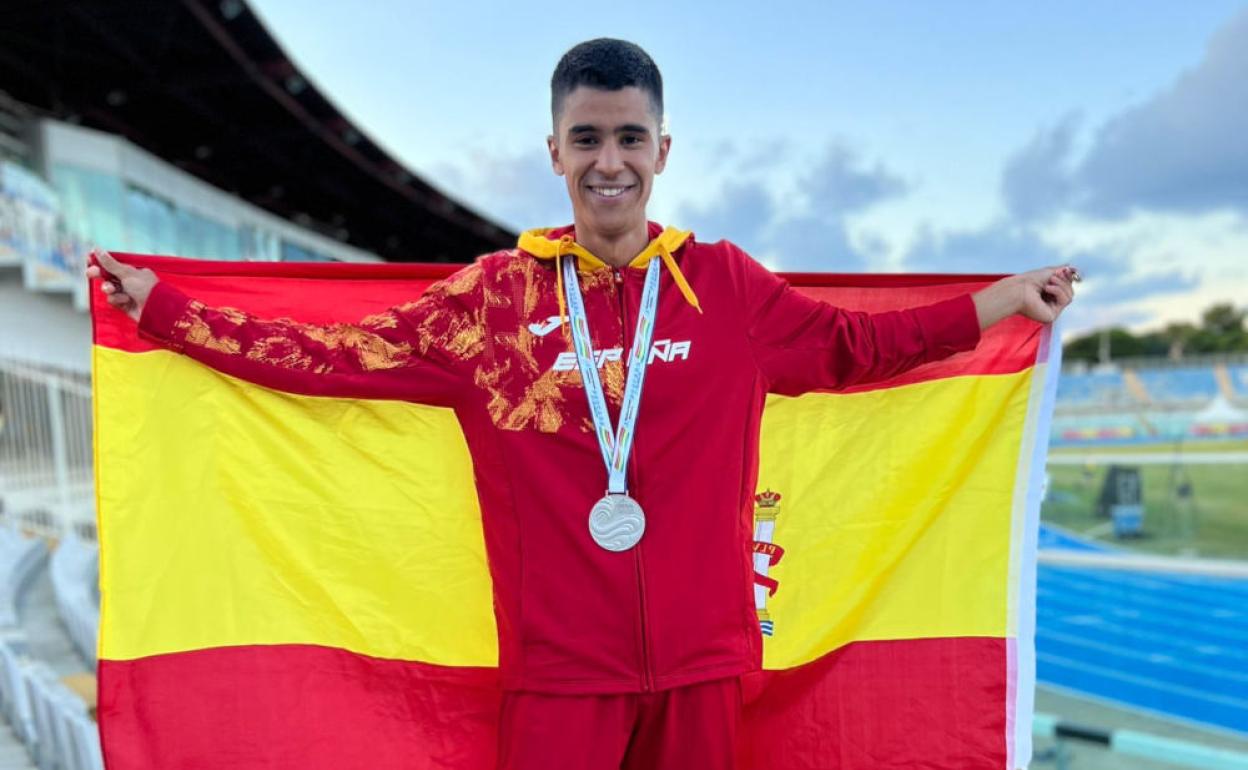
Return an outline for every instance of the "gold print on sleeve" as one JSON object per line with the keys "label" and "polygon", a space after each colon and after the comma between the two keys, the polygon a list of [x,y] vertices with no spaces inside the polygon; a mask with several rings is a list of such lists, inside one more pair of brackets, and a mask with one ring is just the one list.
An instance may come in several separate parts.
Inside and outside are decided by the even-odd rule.
{"label": "gold print on sleeve", "polygon": [[239,341],[229,336],[216,336],[203,316],[205,306],[197,301],[191,301],[188,305],[185,314],[175,324],[175,329],[181,332],[187,344],[198,346],[217,352],[229,354],[237,354],[241,352],[241,345]]}

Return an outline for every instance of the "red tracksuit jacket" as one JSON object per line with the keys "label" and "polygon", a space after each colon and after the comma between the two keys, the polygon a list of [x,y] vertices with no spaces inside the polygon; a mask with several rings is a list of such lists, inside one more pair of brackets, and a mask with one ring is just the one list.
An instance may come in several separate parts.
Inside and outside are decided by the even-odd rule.
{"label": "red tracksuit jacket", "polygon": [[[312,326],[285,320],[259,320],[233,309],[208,307],[159,282],[142,311],[141,334],[229,374],[267,386],[317,395],[398,399],[454,407],[471,452],[494,591],[502,682],[505,689],[565,693],[623,693],[663,689],[755,670],[761,665],[761,637],[753,601],[752,520],[761,414],[767,392],[793,395],[884,378],[978,344],[979,326],[970,295],[907,311],[870,314],[844,311],[801,295],[730,242],[699,244],[687,233],[650,224],[651,244],[630,266],[613,270],[575,243],[571,227],[525,233],[516,249],[489,254],[429,289],[421,298],[350,325]],[[617,419],[628,347],[635,327],[646,266],[651,258],[664,259],[654,341],[627,475],[629,491],[647,512],[646,531],[639,545],[625,552],[608,552],[592,542],[587,525],[590,508],[605,492],[607,479],[563,316],[555,262],[576,258],[592,337],[613,419]]]}

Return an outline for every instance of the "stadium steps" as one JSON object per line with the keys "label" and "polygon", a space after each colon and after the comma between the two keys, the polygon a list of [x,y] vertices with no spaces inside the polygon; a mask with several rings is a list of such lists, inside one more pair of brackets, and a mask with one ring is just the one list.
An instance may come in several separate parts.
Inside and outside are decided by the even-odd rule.
{"label": "stadium steps", "polygon": [[1227,366],[1224,364],[1216,364],[1213,368],[1214,377],[1218,384],[1219,391],[1223,397],[1230,401],[1236,399],[1237,395]]}
{"label": "stadium steps", "polygon": [[1134,370],[1127,369],[1123,371],[1123,380],[1125,388],[1129,394],[1139,402],[1143,404],[1150,404],[1152,400],[1144,384],[1138,375]]}
{"label": "stadium steps", "polygon": [[0,719],[0,770],[36,770],[36,766],[32,761],[25,747],[18,739],[6,722]]}
{"label": "stadium steps", "polygon": [[[46,561],[19,599],[18,614],[19,627],[25,636],[29,652],[52,669],[58,677],[88,671],[88,666],[77,652],[59,614],[49,565]],[[8,724],[0,719],[0,770],[35,770],[28,753]]]}
{"label": "stadium steps", "polygon": [[46,565],[34,578],[21,600],[18,612],[20,627],[26,636],[31,653],[45,663],[59,676],[88,671],[87,663],[77,654],[69,635],[59,616],[49,569]]}

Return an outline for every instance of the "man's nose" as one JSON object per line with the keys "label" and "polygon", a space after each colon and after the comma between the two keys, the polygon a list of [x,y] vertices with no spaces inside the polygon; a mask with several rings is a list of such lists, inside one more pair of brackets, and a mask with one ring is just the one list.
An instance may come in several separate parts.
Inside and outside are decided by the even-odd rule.
{"label": "man's nose", "polygon": [[596,165],[599,171],[605,174],[613,174],[621,172],[624,168],[622,154],[619,148],[613,142],[608,142],[601,149],[596,159]]}

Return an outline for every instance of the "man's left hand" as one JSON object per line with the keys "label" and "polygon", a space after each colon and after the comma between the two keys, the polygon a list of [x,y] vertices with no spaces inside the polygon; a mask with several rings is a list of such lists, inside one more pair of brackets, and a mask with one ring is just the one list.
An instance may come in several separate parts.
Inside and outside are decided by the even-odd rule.
{"label": "man's left hand", "polygon": [[1049,267],[1009,276],[973,295],[981,329],[986,329],[1004,318],[1017,313],[1041,323],[1052,323],[1074,299],[1073,283],[1082,279],[1074,267],[1068,265],[1059,267]]}
{"label": "man's left hand", "polygon": [[1043,323],[1052,323],[1073,300],[1074,296],[1073,283],[1080,278],[1076,269],[1070,265],[1056,268],[1043,268],[1014,276],[1022,285],[1022,306],[1019,313],[1033,320]]}

